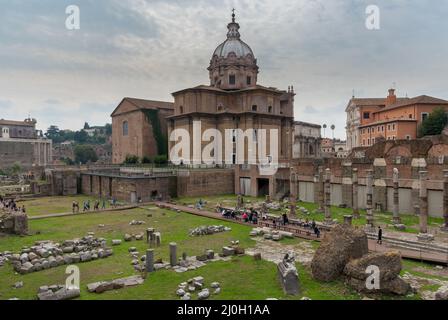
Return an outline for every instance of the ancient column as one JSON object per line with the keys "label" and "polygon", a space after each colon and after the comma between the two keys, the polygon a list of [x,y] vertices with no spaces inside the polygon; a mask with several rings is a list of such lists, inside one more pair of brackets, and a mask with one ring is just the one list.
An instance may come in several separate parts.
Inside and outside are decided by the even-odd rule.
{"label": "ancient column", "polygon": [[291,168],[290,171],[290,194],[289,201],[290,215],[294,216],[296,213],[297,192],[297,186],[296,184],[297,176],[293,168]]}
{"label": "ancient column", "polygon": [[177,244],[173,242],[172,241],[169,245],[170,253],[170,265],[172,266],[176,266],[178,262],[177,259]]}
{"label": "ancient column", "polygon": [[146,231],[147,244],[148,242],[149,244],[149,246],[152,247],[154,246],[154,233],[155,229],[153,228],[148,228]]}
{"label": "ancient column", "polygon": [[444,170],[443,193],[443,209],[444,225],[442,226],[442,230],[444,231],[448,231],[448,170]]}
{"label": "ancient column", "polygon": [[401,224],[401,219],[399,213],[399,172],[397,168],[394,168],[393,171],[393,224]]}
{"label": "ancient column", "polygon": [[418,236],[417,236],[419,240],[424,241],[430,241],[434,239],[433,235],[428,233],[428,203],[427,180],[427,171],[420,171],[419,176],[420,177],[419,182],[420,187],[419,196],[419,205],[420,215],[419,213],[420,221],[420,232]]}
{"label": "ancient column", "polygon": [[414,214],[419,215],[419,172],[421,171],[425,171],[427,166],[426,161],[424,158],[413,158],[411,164],[411,178],[413,179],[412,186],[411,197],[414,210]]}
{"label": "ancient column", "polygon": [[373,231],[374,225],[373,207],[372,209],[373,201],[373,170],[369,169],[371,170],[367,170],[366,185],[366,216],[367,226],[366,226],[369,231]]}
{"label": "ancient column", "polygon": [[353,207],[353,174],[352,163],[350,162],[343,162],[342,165],[342,204],[343,204],[347,207]]}
{"label": "ancient column", "polygon": [[358,200],[358,170],[357,168],[353,168],[352,171],[352,186],[353,190],[352,192],[353,198],[352,203],[353,203],[352,207],[353,211],[353,218],[358,219],[360,218]]}
{"label": "ancient column", "polygon": [[387,177],[386,170],[386,166],[387,166],[385,158],[376,158],[373,163],[374,169],[374,177],[372,203],[374,210],[378,212],[387,211],[387,192],[386,175]]}
{"label": "ancient column", "polygon": [[318,206],[317,211],[320,212],[324,212],[324,186],[323,171],[322,167],[318,167],[318,173],[315,177],[315,198],[317,201]]}
{"label": "ancient column", "polygon": [[325,206],[325,223],[332,223],[331,210],[331,172],[329,168],[328,167],[325,171],[325,186],[324,184],[325,192],[324,198]]}
{"label": "ancient column", "polygon": [[427,175],[427,171],[421,171],[419,172],[420,190],[419,194],[420,220],[419,218],[420,224],[420,234],[424,234],[428,233],[428,227],[427,229],[428,219],[428,204],[427,187],[426,183]]}
{"label": "ancient column", "polygon": [[153,272],[154,270],[154,250],[152,249],[147,249],[146,254],[146,271],[149,272]]}

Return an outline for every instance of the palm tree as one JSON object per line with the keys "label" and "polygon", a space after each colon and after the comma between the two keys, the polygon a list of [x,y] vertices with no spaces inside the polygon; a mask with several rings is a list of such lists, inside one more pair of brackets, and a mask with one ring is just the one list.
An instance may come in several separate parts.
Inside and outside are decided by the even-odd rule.
{"label": "palm tree", "polygon": [[334,135],[335,125],[333,125],[335,124],[331,125],[332,135],[334,141]]}
{"label": "palm tree", "polygon": [[325,130],[326,132],[327,125],[325,124],[323,124],[324,134],[324,138],[326,137]]}

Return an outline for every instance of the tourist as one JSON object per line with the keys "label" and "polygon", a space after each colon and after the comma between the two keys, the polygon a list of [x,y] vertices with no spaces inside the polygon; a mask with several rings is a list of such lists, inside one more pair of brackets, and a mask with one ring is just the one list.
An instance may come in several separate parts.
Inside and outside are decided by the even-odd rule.
{"label": "tourist", "polygon": [[245,221],[243,222],[248,222],[248,216],[246,212],[244,212],[242,216],[242,219]]}
{"label": "tourist", "polygon": [[320,231],[318,227],[316,225],[314,228],[314,232],[318,239],[320,236]]}
{"label": "tourist", "polygon": [[113,207],[116,208],[117,202],[115,197],[113,197],[112,202]]}
{"label": "tourist", "polygon": [[316,223],[314,219],[313,218],[311,225],[312,229],[314,230],[316,227]]}
{"label": "tourist", "polygon": [[26,210],[24,205],[23,204],[21,211],[23,212],[21,213],[26,213]]}
{"label": "tourist", "polygon": [[378,237],[377,244],[380,244],[381,246],[382,242],[382,230],[381,226],[378,226]]}
{"label": "tourist", "polygon": [[103,197],[102,202],[102,204],[101,209],[104,210],[106,209],[106,201]]}
{"label": "tourist", "polygon": [[283,223],[283,225],[287,225],[289,222],[289,221],[288,217],[285,211],[282,215]]}
{"label": "tourist", "polygon": [[76,203],[74,200],[72,203],[72,213],[75,213]]}

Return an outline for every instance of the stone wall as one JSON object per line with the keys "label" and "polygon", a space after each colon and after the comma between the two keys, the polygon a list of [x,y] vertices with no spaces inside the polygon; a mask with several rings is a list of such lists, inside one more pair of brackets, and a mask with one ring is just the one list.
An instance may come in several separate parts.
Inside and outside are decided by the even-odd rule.
{"label": "stone wall", "polygon": [[81,173],[81,192],[84,194],[111,199],[114,198],[120,201],[125,201],[130,203],[147,202],[155,197],[160,196],[165,200],[176,195],[176,177],[172,176],[148,177],[143,176],[135,177],[122,176],[104,173],[100,174],[92,173]]}
{"label": "stone wall", "polygon": [[187,197],[200,196],[224,194],[235,194],[235,181],[234,183],[235,175],[233,169],[195,169],[193,170],[180,170],[177,179],[177,192],[179,197]]}

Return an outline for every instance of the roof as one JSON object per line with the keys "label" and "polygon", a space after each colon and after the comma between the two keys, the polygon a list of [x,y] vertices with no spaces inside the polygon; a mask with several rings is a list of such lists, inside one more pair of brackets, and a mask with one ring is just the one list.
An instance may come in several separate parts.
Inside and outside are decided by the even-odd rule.
{"label": "roof", "polygon": [[18,121],[10,120],[0,119],[0,125],[18,126],[24,126],[33,127],[35,126],[35,122]]}
{"label": "roof", "polygon": [[147,100],[135,98],[125,97],[119,104],[112,113],[111,116],[113,116],[119,108],[125,101],[128,102],[134,106],[138,109],[144,110],[145,109],[170,109],[170,110],[174,109],[174,103],[170,102],[151,100]]}
{"label": "roof", "polygon": [[418,104],[448,104],[448,101],[446,100],[441,99],[425,95],[421,95],[413,98],[408,98],[404,100],[400,101],[397,101],[397,103],[388,106],[382,109],[375,112],[373,113],[377,113],[406,106]]}

